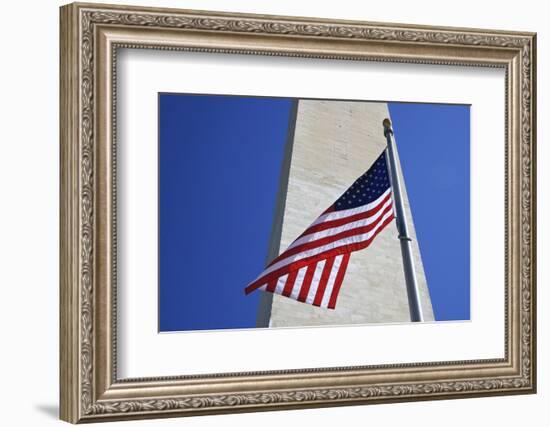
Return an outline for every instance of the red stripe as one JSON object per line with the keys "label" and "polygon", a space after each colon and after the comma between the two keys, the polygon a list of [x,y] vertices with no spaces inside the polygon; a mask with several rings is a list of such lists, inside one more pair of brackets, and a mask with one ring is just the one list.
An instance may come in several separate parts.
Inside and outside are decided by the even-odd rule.
{"label": "red stripe", "polygon": [[332,205],[324,211],[321,215],[324,215],[335,211],[335,209],[334,205]]}
{"label": "red stripe", "polygon": [[278,279],[273,279],[275,280],[271,280],[268,284],[266,291],[270,292],[274,292],[278,281]]}
{"label": "red stripe", "polygon": [[315,262],[334,256],[342,255],[363,249],[368,247],[376,236],[393,220],[394,216],[392,215],[387,218],[377,231],[366,241],[345,245],[325,251],[315,255],[290,263],[259,278],[248,285],[245,289],[245,293],[247,294],[264,285],[274,278],[276,278],[288,273],[306,266],[313,262]]}
{"label": "red stripe", "polygon": [[329,309],[334,309],[335,307],[340,288],[342,284],[346,271],[350,256],[350,254],[344,255],[337,274],[328,306]]}
{"label": "red stripe", "polygon": [[316,224],[310,227],[304,231],[300,237],[311,234],[331,228],[337,227],[345,224],[374,216],[391,197],[391,191],[381,202],[369,210],[345,217]]}
{"label": "red stripe", "polygon": [[270,266],[281,260],[300,253],[310,249],[313,249],[345,238],[367,233],[376,227],[381,221],[384,215],[392,210],[392,206],[390,203],[382,212],[377,220],[372,223],[365,226],[353,228],[336,234],[331,236],[327,236],[310,242],[304,243],[287,250],[272,261],[269,265]]}
{"label": "red stripe", "polygon": [[327,285],[334,262],[335,258],[333,257],[327,259],[325,263],[324,267],[319,283],[315,298],[314,297],[313,305],[320,306],[324,295],[325,289]]}
{"label": "red stripe", "polygon": [[326,251],[291,263],[271,272],[249,284],[245,289],[245,293],[248,294],[272,280],[290,272],[297,270],[312,263],[334,256],[342,255],[363,249],[368,247],[376,236],[393,220],[394,216],[390,215],[384,222],[376,232],[366,241],[345,245],[335,248]]}
{"label": "red stripe", "polygon": [[313,263],[308,266],[297,300],[303,302],[306,300],[311,284],[317,265],[317,263]]}
{"label": "red stripe", "polygon": [[290,272],[283,290],[282,295],[288,297],[291,295],[294,285],[298,273],[298,269]]}

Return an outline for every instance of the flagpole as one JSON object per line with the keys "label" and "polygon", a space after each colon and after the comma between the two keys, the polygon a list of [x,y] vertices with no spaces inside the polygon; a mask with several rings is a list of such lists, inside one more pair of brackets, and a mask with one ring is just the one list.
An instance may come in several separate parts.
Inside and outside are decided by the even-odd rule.
{"label": "flagpole", "polygon": [[388,170],[391,183],[394,202],[394,208],[401,249],[407,291],[411,321],[414,322],[423,322],[423,318],[415,269],[413,261],[411,239],[409,233],[406,218],[401,187],[400,177],[397,171],[396,148],[391,121],[387,118],[383,120],[384,134],[387,141],[387,150]]}

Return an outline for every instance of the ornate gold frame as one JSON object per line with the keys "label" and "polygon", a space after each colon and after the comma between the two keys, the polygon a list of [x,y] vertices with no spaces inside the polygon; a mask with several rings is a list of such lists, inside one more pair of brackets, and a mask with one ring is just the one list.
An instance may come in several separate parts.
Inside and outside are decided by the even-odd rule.
{"label": "ornate gold frame", "polygon": [[[90,4],[73,4],[61,7],[61,34],[60,133],[61,137],[60,348],[61,418],[71,423],[136,418],[144,418],[435,399],[535,392],[536,377],[535,302],[536,193],[535,172],[535,34],[526,33],[283,17]],[[115,113],[116,47],[144,48],[376,61],[503,67],[506,71],[506,108],[506,257],[505,355],[504,359],[413,364],[210,375],[186,377],[118,380],[116,374],[116,258]]]}

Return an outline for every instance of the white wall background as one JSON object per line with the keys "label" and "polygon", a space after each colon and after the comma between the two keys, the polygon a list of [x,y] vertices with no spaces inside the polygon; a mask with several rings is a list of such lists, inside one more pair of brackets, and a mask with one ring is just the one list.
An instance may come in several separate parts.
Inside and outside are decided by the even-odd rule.
{"label": "white wall background", "polygon": [[[43,426],[61,424],[57,419],[58,385],[58,120],[58,11],[59,1],[43,0],[3,3],[1,30],[2,59],[0,69],[0,202],[0,282],[3,292],[0,302],[1,347],[0,356],[0,399],[2,403],[1,424],[12,426]],[[550,174],[543,166],[550,161],[550,152],[544,142],[549,136],[544,120],[539,120],[538,136],[539,242],[538,298],[539,304],[538,337],[539,393],[535,395],[291,411],[132,422],[123,425],[167,425],[208,426],[237,424],[241,426],[317,425],[398,425],[405,422],[410,426],[480,426],[545,425],[550,401],[547,361],[550,353],[550,338],[545,335],[550,319],[546,305],[550,300],[546,285],[550,271],[545,259],[550,247],[544,236],[548,235],[549,197],[545,190]],[[538,31],[538,118],[550,116],[550,103],[545,97],[549,95],[547,77],[550,73],[550,35],[544,3],[533,0],[484,2],[467,0],[451,5],[436,1],[359,2],[355,0],[340,0],[331,2],[287,0],[266,1],[226,0],[139,1],[133,0],[133,4],[187,8],[393,22]]]}

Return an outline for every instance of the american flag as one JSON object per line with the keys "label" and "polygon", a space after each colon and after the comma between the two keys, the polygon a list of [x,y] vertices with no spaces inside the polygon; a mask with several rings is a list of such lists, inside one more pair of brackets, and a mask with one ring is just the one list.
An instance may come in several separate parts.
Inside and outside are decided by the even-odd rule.
{"label": "american flag", "polygon": [[258,277],[245,288],[246,294],[258,289],[288,297],[304,303],[325,308],[334,309],[347,268],[351,253],[368,247],[374,239],[394,218],[390,180],[388,174],[386,160],[386,151],[384,150],[367,172],[357,179],[340,198],[320,215],[286,250],[274,259]]}

